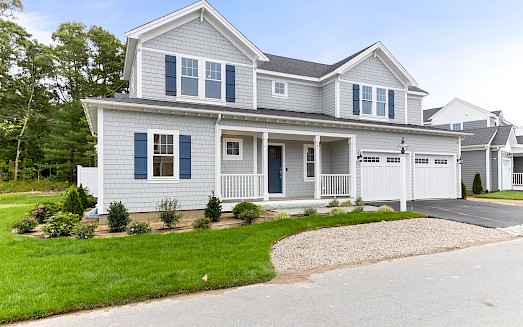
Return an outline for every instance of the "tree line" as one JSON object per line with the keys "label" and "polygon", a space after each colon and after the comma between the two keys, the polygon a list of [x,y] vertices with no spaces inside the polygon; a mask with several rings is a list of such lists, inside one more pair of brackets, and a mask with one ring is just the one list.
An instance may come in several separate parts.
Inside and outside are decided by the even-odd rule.
{"label": "tree line", "polygon": [[90,133],[80,100],[89,97],[113,97],[116,92],[127,92],[128,83],[120,78],[123,67],[126,46],[115,36],[99,26],[87,27],[84,23],[74,22],[62,22],[52,34],[53,44],[43,45],[14,20],[14,12],[24,9],[20,0],[0,0],[0,180],[32,179],[47,177],[74,182],[76,175],[76,165],[93,166],[96,161],[96,138]]}

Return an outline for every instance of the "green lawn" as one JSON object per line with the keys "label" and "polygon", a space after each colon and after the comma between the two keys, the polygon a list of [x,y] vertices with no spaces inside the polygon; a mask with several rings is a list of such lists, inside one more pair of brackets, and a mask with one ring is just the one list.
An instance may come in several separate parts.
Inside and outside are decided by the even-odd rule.
{"label": "green lawn", "polygon": [[[33,195],[18,194],[14,195],[0,195],[0,322],[8,322],[39,317],[81,309],[120,304],[180,293],[223,288],[267,281],[275,276],[269,253],[272,244],[282,238],[301,231],[317,228],[423,216],[417,213],[371,213],[347,214],[331,217],[312,217],[268,222],[222,230],[176,233],[164,235],[156,234],[108,239],[93,239],[80,241],[73,239],[35,239],[10,233],[11,224],[35,206],[38,202],[60,200],[60,195],[37,197]],[[208,282],[201,281],[201,277],[207,273],[209,277]]]}
{"label": "green lawn", "polygon": [[516,200],[523,200],[523,192],[513,191],[497,191],[499,192],[487,193],[479,195],[474,195],[474,197],[483,198],[497,199]]}

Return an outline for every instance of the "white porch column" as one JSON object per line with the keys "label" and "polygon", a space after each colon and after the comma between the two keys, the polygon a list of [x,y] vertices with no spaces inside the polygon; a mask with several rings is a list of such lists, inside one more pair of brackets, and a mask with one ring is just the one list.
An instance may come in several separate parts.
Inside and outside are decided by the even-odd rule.
{"label": "white porch column", "polygon": [[254,184],[254,197],[256,197],[256,198],[260,196],[259,191],[259,179],[257,175],[258,174],[257,157],[257,136],[253,136],[253,164]]}
{"label": "white porch column", "polygon": [[491,170],[490,155],[490,146],[488,146],[486,150],[486,169],[485,180],[486,178],[485,185],[485,191],[491,191],[491,173],[490,168]]}
{"label": "white porch column", "polygon": [[314,198],[316,199],[320,199],[321,197],[321,166],[320,168],[321,162],[320,140],[320,135],[316,135],[314,138],[314,167],[315,185]]}
{"label": "white porch column", "polygon": [[400,211],[407,211],[407,204],[406,206],[407,194],[407,154],[400,154],[401,183],[400,206]]}
{"label": "white porch column", "polygon": [[221,138],[222,132],[218,125],[216,125],[215,128],[215,188],[214,192],[216,197],[220,198],[222,197],[221,190]]}
{"label": "white porch column", "polygon": [[268,133],[264,131],[262,135],[263,161],[262,165],[263,169],[263,200],[268,202],[269,198],[269,190],[268,169]]}
{"label": "white porch column", "polygon": [[349,155],[349,174],[351,175],[350,184],[350,196],[354,198],[356,198],[356,176],[357,172],[356,169],[357,165],[356,158],[357,157],[356,150],[356,140],[354,135],[353,137],[349,138],[348,137]]}

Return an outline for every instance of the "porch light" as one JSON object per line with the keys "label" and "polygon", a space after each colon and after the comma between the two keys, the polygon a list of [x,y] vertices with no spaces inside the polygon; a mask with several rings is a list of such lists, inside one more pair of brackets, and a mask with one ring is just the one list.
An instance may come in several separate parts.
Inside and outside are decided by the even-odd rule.
{"label": "porch light", "polygon": [[403,136],[402,139],[400,143],[398,144],[397,149],[402,153],[400,154],[405,154],[406,150],[410,147],[409,146],[405,141]]}
{"label": "porch light", "polygon": [[458,164],[462,164],[463,161],[461,157],[462,156],[458,157],[457,158],[457,162]]}
{"label": "porch light", "polygon": [[363,161],[363,157],[361,149],[358,153],[357,158],[358,161],[361,162]]}

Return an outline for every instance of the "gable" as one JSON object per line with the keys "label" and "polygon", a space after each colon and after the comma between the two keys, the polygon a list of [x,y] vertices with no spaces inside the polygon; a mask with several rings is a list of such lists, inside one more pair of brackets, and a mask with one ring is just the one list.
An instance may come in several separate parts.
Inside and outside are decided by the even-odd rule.
{"label": "gable", "polygon": [[403,89],[405,87],[378,57],[370,56],[369,57],[343,74],[341,78],[350,81],[370,84]]}
{"label": "gable", "polygon": [[454,99],[446,105],[434,115],[431,121],[431,125],[437,125],[454,123],[463,122],[478,121],[483,120],[488,120],[492,114],[485,110],[462,100],[456,98]]}
{"label": "gable", "polygon": [[143,47],[175,53],[179,53],[217,59],[230,62],[248,64],[252,64],[252,61],[206,20],[200,21],[199,17],[188,22],[151,39],[143,43]]}

